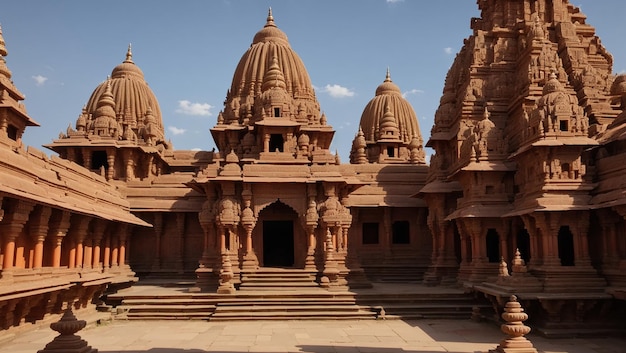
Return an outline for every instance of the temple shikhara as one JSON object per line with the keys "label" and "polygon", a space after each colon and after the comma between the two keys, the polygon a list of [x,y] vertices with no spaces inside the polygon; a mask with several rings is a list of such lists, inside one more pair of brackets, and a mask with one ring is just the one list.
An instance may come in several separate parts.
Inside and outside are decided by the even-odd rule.
{"label": "temple shikhara", "polygon": [[[392,79],[393,70],[380,68],[381,82],[362,112],[347,162],[331,151],[333,117],[324,115],[304,64],[270,10],[236,67],[224,104],[210,129],[216,151],[176,150],[166,137],[158,99],[146,83],[159,77],[145,77],[129,47],[107,80],[96,87],[76,119],[68,117],[69,128],[45,146],[57,154],[51,157],[37,149],[21,145],[25,128],[40,125],[27,113],[6,61],[8,47],[25,43],[5,43],[0,32],[0,328],[5,330],[40,321],[65,309],[110,311],[112,315],[141,318],[133,292],[144,283],[177,286],[183,280],[186,302],[205,300],[199,315],[187,318],[219,319],[262,318],[276,314],[253,311],[274,299],[293,304],[294,319],[317,303],[330,318],[409,317],[420,300],[433,302],[453,293],[467,308],[449,306],[457,315],[498,317],[513,294],[525,307],[531,319],[528,324],[547,335],[593,329],[611,331],[619,326],[618,314],[626,309],[626,75],[613,74],[613,59],[581,11],[566,0],[478,0],[481,17],[471,19],[472,35],[465,40],[448,73],[429,138],[421,135],[416,114]],[[179,315],[144,297],[144,319]],[[403,295],[393,292],[398,284],[411,290]],[[425,147],[435,150],[427,162]]]}

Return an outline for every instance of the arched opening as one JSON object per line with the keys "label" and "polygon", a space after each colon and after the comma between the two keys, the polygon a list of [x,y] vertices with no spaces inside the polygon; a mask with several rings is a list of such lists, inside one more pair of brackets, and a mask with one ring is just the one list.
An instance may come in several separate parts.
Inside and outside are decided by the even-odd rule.
{"label": "arched opening", "polygon": [[262,251],[259,259],[263,267],[293,267],[295,264],[295,231],[294,226],[296,225],[297,215],[293,209],[280,201],[277,201],[272,204],[261,211],[259,215],[259,219],[262,231]]}
{"label": "arched opening", "polygon": [[517,249],[519,250],[521,257],[527,264],[531,257],[530,250],[530,235],[526,229],[521,229],[516,236],[516,241]]}
{"label": "arched opening", "polygon": [[491,228],[487,230],[486,241],[487,258],[490,263],[498,263],[500,260],[499,235],[495,229]]}
{"label": "arched opening", "polygon": [[561,226],[558,233],[558,255],[560,259],[562,266],[575,266],[574,246],[573,235],[570,230],[569,226]]}
{"label": "arched opening", "polygon": [[270,135],[269,148],[269,152],[273,152],[277,151],[279,152],[283,152],[284,141],[283,138],[282,134],[272,134]]}

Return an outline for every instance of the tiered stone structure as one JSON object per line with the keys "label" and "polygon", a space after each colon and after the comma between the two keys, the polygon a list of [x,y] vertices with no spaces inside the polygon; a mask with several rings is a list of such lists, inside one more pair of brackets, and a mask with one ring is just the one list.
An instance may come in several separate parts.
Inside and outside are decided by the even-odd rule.
{"label": "tiered stone structure", "polygon": [[506,304],[504,310],[506,311],[501,315],[505,322],[505,323],[501,325],[501,331],[508,335],[498,346],[495,350],[490,350],[490,353],[537,353],[537,352],[532,343],[524,336],[531,332],[531,328],[522,323],[527,320],[528,316],[517,300],[517,296],[513,295]]}
{"label": "tiered stone structure", "polygon": [[[471,20],[473,34],[465,41],[448,74],[428,145],[435,149],[427,184],[420,192],[429,207],[429,225],[434,237],[434,261],[426,277],[429,283],[442,283],[454,277],[468,289],[486,293],[501,309],[504,299],[514,292],[524,299],[536,300],[534,319],[543,323],[546,334],[550,329],[570,328],[594,317],[598,308],[608,306],[610,297],[605,292],[608,278],[597,264],[616,261],[622,246],[609,229],[618,229],[623,222],[616,204],[615,182],[606,180],[615,170],[615,160],[609,169],[596,168],[598,156],[608,157],[617,150],[601,146],[616,139],[610,136],[617,126],[622,108],[613,99],[620,91],[616,84],[612,93],[612,59],[579,9],[565,1],[532,1],[488,0],[478,2],[482,17]],[[510,263],[517,248],[520,255],[515,258],[513,276],[498,275],[500,259]],[[614,255],[607,261],[598,244],[611,244],[603,250]],[[461,254],[459,267],[450,259],[456,251]],[[617,275],[610,284],[623,285]]]}

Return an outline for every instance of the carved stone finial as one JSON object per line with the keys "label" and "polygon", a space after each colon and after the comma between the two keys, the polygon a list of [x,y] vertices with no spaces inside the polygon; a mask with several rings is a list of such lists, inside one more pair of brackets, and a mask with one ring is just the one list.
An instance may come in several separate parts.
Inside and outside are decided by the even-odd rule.
{"label": "carved stone finial", "polygon": [[131,43],[129,43],[126,55],[126,58],[124,62],[131,63],[133,63],[132,58],[132,56]]}
{"label": "carved stone finial", "polygon": [[490,350],[490,353],[538,353],[531,342],[527,338],[523,337],[531,331],[530,327],[523,324],[523,321],[528,320],[528,315],[524,311],[516,296],[512,295],[506,304],[504,310],[505,311],[501,316],[507,323],[501,325],[501,331],[509,336],[502,340],[499,345],[495,350]]}
{"label": "carved stone finial", "polygon": [[504,259],[504,257],[501,257],[501,260],[499,266],[499,272],[498,276],[501,277],[508,277],[509,275],[507,264]]}
{"label": "carved stone finial", "polygon": [[69,353],[97,353],[97,349],[93,349],[85,340],[82,340],[80,336],[75,335],[75,333],[83,329],[86,325],[86,321],[77,319],[74,315],[71,309],[71,305],[68,305],[68,307],[60,320],[49,325],[55,331],[59,332],[60,334],[47,344],[43,350],[39,350],[38,353],[66,352]]}

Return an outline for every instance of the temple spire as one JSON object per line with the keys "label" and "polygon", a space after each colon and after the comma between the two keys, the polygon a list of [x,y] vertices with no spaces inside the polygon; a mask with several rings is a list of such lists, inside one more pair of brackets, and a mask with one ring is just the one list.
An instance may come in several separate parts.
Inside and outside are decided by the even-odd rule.
{"label": "temple spire", "polygon": [[8,53],[6,49],[4,38],[3,39],[1,24],[0,26],[0,56],[7,56]]}
{"label": "temple spire", "polygon": [[132,56],[132,47],[131,43],[129,43],[126,55],[125,63],[133,63]]}
{"label": "temple spire", "polygon": [[268,26],[276,27],[272,13],[272,10],[270,6],[268,12],[267,21],[265,27],[270,27]]}

